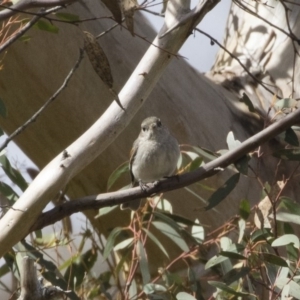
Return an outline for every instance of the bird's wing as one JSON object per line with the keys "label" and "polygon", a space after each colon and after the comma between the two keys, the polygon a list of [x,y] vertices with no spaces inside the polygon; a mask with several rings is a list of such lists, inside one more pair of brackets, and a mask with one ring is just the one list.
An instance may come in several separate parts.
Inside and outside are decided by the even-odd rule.
{"label": "bird's wing", "polygon": [[132,185],[133,187],[136,181],[132,172],[132,166],[137,152],[138,146],[138,139],[136,139],[130,152],[130,158],[129,165],[131,180]]}

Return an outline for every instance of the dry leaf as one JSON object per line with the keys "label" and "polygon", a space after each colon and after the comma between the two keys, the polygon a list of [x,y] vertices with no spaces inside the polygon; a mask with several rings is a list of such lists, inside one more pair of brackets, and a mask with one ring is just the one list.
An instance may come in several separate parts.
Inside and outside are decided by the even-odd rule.
{"label": "dry leaf", "polygon": [[138,7],[138,3],[137,0],[121,0],[120,3],[121,9],[125,18],[125,21],[127,28],[134,37],[134,13],[137,7]]}
{"label": "dry leaf", "polygon": [[119,4],[119,0],[102,0],[102,1],[105,5],[110,11],[112,14],[114,18],[119,24],[122,23],[122,14],[121,9]]}
{"label": "dry leaf", "polygon": [[262,199],[258,205],[258,209],[254,216],[254,222],[257,228],[260,229],[267,228],[271,228],[271,225],[268,218],[269,213],[272,207],[271,201],[270,200],[268,196],[266,196],[263,200]]}
{"label": "dry leaf", "polygon": [[[108,87],[110,91],[113,90],[113,79],[110,67],[109,62],[103,50],[100,46],[96,39],[91,33],[84,31],[84,47],[90,61],[93,67],[93,68],[100,78]],[[116,101],[120,107],[124,110],[123,106],[122,106],[118,97],[117,93],[115,93]]]}

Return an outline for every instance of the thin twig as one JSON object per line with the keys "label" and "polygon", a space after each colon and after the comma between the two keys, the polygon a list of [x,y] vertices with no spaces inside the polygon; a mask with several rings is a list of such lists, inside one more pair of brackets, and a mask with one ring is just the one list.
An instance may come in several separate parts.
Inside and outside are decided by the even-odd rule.
{"label": "thin twig", "polygon": [[83,49],[80,49],[79,57],[76,62],[74,66],[70,71],[66,77],[63,83],[60,87],[47,101],[35,114],[16,130],[9,136],[6,139],[0,148],[1,152],[8,144],[11,141],[18,135],[23,131],[32,123],[36,121],[36,120],[41,114],[58,96],[67,86],[71,78],[76,70],[79,66],[83,58],[84,54],[84,53]]}
{"label": "thin twig", "polygon": [[0,53],[4,51],[7,48],[19,38],[33,26],[39,19],[48,14],[58,10],[59,9],[63,8],[61,7],[56,7],[58,6],[55,7],[50,9],[45,11],[46,10],[42,10],[38,13],[25,25],[15,34],[12,36],[5,42],[0,46]]}
{"label": "thin twig", "polygon": [[[197,28],[195,28],[195,30],[208,37],[222,49],[227,53],[240,64],[240,65],[245,71],[253,80],[259,84],[266,90],[273,95],[274,95],[274,91],[270,90],[269,88],[265,86],[263,82],[254,76],[248,69],[241,61],[238,57],[231,52],[214,38],[205,32]],[[277,98],[281,99],[280,97]]]}

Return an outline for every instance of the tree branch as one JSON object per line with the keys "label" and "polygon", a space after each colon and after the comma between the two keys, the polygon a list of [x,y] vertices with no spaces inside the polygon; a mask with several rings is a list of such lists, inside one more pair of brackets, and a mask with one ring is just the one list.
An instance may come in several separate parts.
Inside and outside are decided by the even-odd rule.
{"label": "tree branch", "polygon": [[233,150],[232,150],[199,168],[191,172],[178,176],[174,176],[170,178],[162,180],[157,184],[146,184],[149,188],[145,192],[138,187],[120,191],[96,195],[86,197],[67,202],[54,208],[47,212],[41,214],[30,230],[30,232],[41,229],[46,226],[54,223],[74,213],[91,209],[98,209],[103,207],[117,205],[137,199],[159,193],[178,189],[189,185],[214,175],[255,149],[259,146],[273,138],[288,128],[297,123],[300,122],[300,109],[299,109],[280,120],[274,123],[260,132],[244,141],[240,146]]}
{"label": "tree branch", "polygon": [[[26,13],[26,10],[32,8],[52,7],[57,6],[64,6],[68,4],[70,4],[78,0],[20,0],[15,4],[1,11],[0,12],[0,21],[4,20],[16,14],[17,13],[22,13],[20,12]],[[1,7],[6,7],[3,5],[1,5]]]}
{"label": "tree branch", "polygon": [[[123,111],[114,101],[97,121],[80,137],[65,150],[52,160],[39,174],[14,205],[3,217],[0,221],[0,257],[16,243],[25,236],[49,201],[77,174],[85,167],[89,164],[110,145],[129,123],[150,94],[166,68],[171,61],[172,56],[168,53],[177,53],[186,40],[191,30],[191,24],[194,20],[191,21],[168,34],[165,38],[156,37],[153,43],[149,48],[119,94],[119,98],[126,111]],[[202,6],[203,11],[201,15],[202,19],[219,1],[220,0],[205,0],[206,5]],[[173,25],[169,23],[164,25],[161,31],[165,32],[166,28],[170,28]],[[168,5],[176,1],[169,1]],[[178,11],[173,11],[174,15]],[[201,18],[197,19],[200,23]],[[178,18],[182,17],[178,14]],[[160,50],[162,47],[164,51]]]}

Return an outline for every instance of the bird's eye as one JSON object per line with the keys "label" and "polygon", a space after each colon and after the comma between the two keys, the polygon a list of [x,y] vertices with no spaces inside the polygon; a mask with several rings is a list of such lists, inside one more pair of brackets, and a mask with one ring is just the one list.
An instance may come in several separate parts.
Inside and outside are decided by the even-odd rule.
{"label": "bird's eye", "polygon": [[146,132],[144,131],[146,131],[146,127],[142,127],[142,131]]}
{"label": "bird's eye", "polygon": [[157,121],[157,126],[160,127],[162,126],[162,124],[160,120]]}

